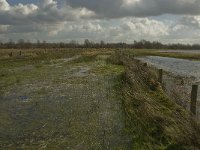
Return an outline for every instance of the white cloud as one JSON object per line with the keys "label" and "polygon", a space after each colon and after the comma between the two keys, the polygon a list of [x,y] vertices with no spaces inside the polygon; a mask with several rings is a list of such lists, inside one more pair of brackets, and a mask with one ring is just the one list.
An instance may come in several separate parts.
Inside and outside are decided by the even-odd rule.
{"label": "white cloud", "polygon": [[198,0],[100,0],[96,1],[86,0],[66,0],[71,6],[75,8],[80,7],[84,7],[95,12],[99,17],[110,18],[118,18],[130,16],[139,17],[153,16],[160,15],[168,13],[169,14],[192,14],[200,15],[200,1]]}
{"label": "white cloud", "polygon": [[57,8],[55,7],[57,4],[57,2],[53,0],[42,0],[40,3],[41,6],[45,8],[46,7],[48,7],[46,6]]}
{"label": "white cloud", "polygon": [[164,37],[162,36],[167,36],[168,32],[168,26],[163,24],[162,22],[156,20],[145,18],[141,19],[137,18],[127,18],[125,19],[115,20],[115,24],[111,24],[110,25],[109,20],[100,21],[102,20],[94,21],[82,21],[67,23],[66,22],[65,27],[61,34],[57,36],[62,36],[67,35],[65,37],[67,41],[70,41],[70,39],[81,41],[84,39],[88,38],[89,40],[96,41],[104,40],[110,42],[118,42],[122,41],[127,42],[132,42],[135,40],[145,39],[152,40],[159,40],[157,39]]}
{"label": "white cloud", "polygon": [[31,40],[36,39],[40,39],[40,40],[44,39],[48,41],[57,42],[64,41],[64,42],[73,40],[82,41],[87,38],[92,41],[98,42],[101,40],[108,42],[126,42],[131,43],[135,40],[139,40],[144,39],[152,41],[159,41],[167,43],[170,42],[183,42],[187,43],[189,42],[193,43],[199,41],[200,43],[200,30],[197,28],[191,28],[191,26],[186,24],[182,21],[184,17],[174,23],[173,25],[169,24],[165,24],[164,22],[153,19],[147,18],[128,18],[109,20],[80,20],[69,22],[63,22],[55,24],[46,24],[45,26],[40,24],[27,25],[9,26],[5,26],[0,28],[0,32],[5,33],[2,36],[6,35],[7,39],[12,39],[17,41],[19,38],[23,38]]}
{"label": "white cloud", "polygon": [[6,11],[10,9],[10,6],[6,0],[0,0],[0,11]]}
{"label": "white cloud", "polygon": [[131,31],[133,33],[143,35],[144,37],[148,36],[155,37],[160,36],[164,36],[168,34],[168,26],[164,25],[164,23],[156,20],[145,18],[135,18],[131,19],[125,19],[123,24],[122,27],[124,30],[129,32]]}
{"label": "white cloud", "polygon": [[[51,41],[66,41],[75,40],[82,41],[87,38],[93,41],[97,41],[104,40],[110,42],[132,42],[135,40],[147,39],[145,40],[157,40],[163,42],[176,42],[183,41],[185,42],[200,41],[200,0],[98,0],[68,0],[60,6],[58,8],[58,2],[55,0],[41,0],[36,4],[29,3],[25,4],[10,5],[7,0],[0,0],[0,39],[11,39],[15,40],[22,38],[33,40],[34,39],[43,39]],[[174,19],[169,16],[166,21],[165,18],[162,14],[173,14],[179,16]],[[158,16],[160,17],[148,17],[151,16]]]}
{"label": "white cloud", "polygon": [[24,16],[32,14],[36,12],[38,8],[39,7],[33,4],[24,5],[20,3],[21,4],[16,5],[18,6],[11,7],[11,14],[16,16],[21,15],[26,15]]}
{"label": "white cloud", "polygon": [[200,16],[183,16],[181,20],[179,22],[180,24],[185,25],[190,27],[194,27],[195,28],[200,29]]}
{"label": "white cloud", "polygon": [[6,32],[10,34],[13,33],[17,34],[18,33],[34,33],[41,32],[41,33],[53,36],[63,29],[65,22],[89,18],[95,15],[92,11],[90,11],[85,8],[80,8],[74,9],[67,5],[62,6],[64,7],[58,8],[58,6],[57,1],[51,0],[41,0],[39,4],[22,4],[20,3],[16,5],[11,5],[5,0],[0,0],[0,34],[5,34]]}
{"label": "white cloud", "polygon": [[7,25],[0,25],[0,33],[6,33],[8,29],[9,26]]}
{"label": "white cloud", "polygon": [[91,17],[95,15],[92,11],[90,11],[85,8],[80,8],[74,9],[69,6],[70,5],[65,5],[61,8],[58,8],[57,1],[51,0],[41,0],[39,4],[38,5],[32,4],[26,4],[26,5],[19,3],[18,5],[10,6],[6,0],[0,0],[0,24],[3,25],[16,25],[38,23],[42,24],[47,23],[55,23],[69,21],[77,20],[83,18],[87,18]]}

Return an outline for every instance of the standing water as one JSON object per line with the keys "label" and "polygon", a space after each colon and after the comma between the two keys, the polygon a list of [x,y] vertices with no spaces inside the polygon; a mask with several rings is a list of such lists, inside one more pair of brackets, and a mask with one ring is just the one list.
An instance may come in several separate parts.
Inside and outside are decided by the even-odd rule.
{"label": "standing water", "polygon": [[[139,57],[138,59],[149,64],[161,69],[162,69],[175,75],[175,76],[179,76],[189,78],[191,78],[192,81],[183,88],[183,85],[179,85],[177,86],[176,80],[174,80],[170,77],[166,75],[163,76],[164,80],[164,81],[166,84],[166,88],[168,95],[169,93],[171,94],[173,98],[178,94],[175,93],[174,95],[174,91],[180,92],[182,97],[178,97],[177,99],[181,99],[183,101],[181,102],[182,104],[184,100],[187,104],[184,104],[188,110],[189,108],[189,102],[190,98],[191,86],[193,84],[200,84],[200,61],[194,61],[190,60],[173,58],[156,56],[147,56],[145,57]],[[200,86],[198,92],[197,112],[197,116],[200,120]]]}
{"label": "standing water", "polygon": [[195,78],[195,80],[197,83],[200,79],[200,61],[195,61],[183,59],[171,58],[167,57],[151,56],[147,56],[145,57],[137,58],[139,59],[150,64],[154,65],[155,67],[163,69],[169,72],[171,72],[177,75],[179,75],[187,77],[191,77]]}
{"label": "standing water", "polygon": [[195,54],[200,54],[200,50],[161,50],[163,51],[159,51],[157,52],[166,53],[182,53]]}

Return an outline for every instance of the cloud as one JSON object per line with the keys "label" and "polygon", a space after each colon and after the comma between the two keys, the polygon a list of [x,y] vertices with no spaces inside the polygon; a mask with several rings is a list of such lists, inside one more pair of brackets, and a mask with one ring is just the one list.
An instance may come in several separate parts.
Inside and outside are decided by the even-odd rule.
{"label": "cloud", "polygon": [[179,25],[180,24],[191,27],[198,29],[200,29],[200,16],[183,16],[181,20],[179,21]]}
{"label": "cloud", "polygon": [[116,23],[110,24],[110,20],[103,21],[99,20],[93,21],[89,21],[85,20],[85,21],[72,22],[66,23],[63,31],[58,34],[55,38],[60,39],[65,39],[65,41],[69,41],[72,39],[79,41],[82,41],[87,38],[90,40],[98,42],[98,41],[103,40],[109,42],[120,42],[122,41],[131,43],[135,40],[145,39],[152,40],[157,40],[168,35],[168,26],[161,22],[153,19],[143,18],[125,18],[123,19],[118,20],[114,20],[112,21]]}
{"label": "cloud", "polygon": [[200,15],[200,1],[198,0],[100,0],[96,1],[86,0],[66,0],[69,5],[75,8],[79,7],[83,7],[95,12],[99,17],[108,18],[118,18],[130,16],[139,17],[155,16],[165,14],[185,14],[196,15]]}
{"label": "cloud", "polygon": [[6,11],[10,9],[10,5],[8,4],[6,0],[0,0],[0,11]]}
{"label": "cloud", "polygon": [[0,33],[6,33],[7,31],[9,26],[5,25],[0,25]]}
{"label": "cloud", "polygon": [[88,18],[93,16],[94,14],[93,12],[88,10],[85,8],[80,8],[74,9],[67,5],[63,6],[62,8],[58,8],[58,6],[57,1],[51,0],[41,0],[39,4],[38,5],[34,4],[27,4],[25,5],[20,3],[17,5],[12,6],[5,0],[0,0],[0,24],[3,25],[24,25],[36,23],[36,24],[41,23],[39,24],[59,23],[57,22],[72,21],[77,20],[83,18]]}
{"label": "cloud", "polygon": [[[16,41],[20,38],[32,40],[41,39],[54,42],[75,40],[82,41],[87,38],[95,42],[102,40],[109,42],[127,42],[131,43],[135,40],[147,39],[152,41],[155,40],[163,42],[196,42],[200,41],[200,0],[97,0],[67,0],[63,1],[62,5],[59,5],[57,0],[40,0],[39,3],[31,3],[32,1],[22,4],[10,5],[8,0],[0,0],[0,40],[7,40],[12,39]],[[172,15],[167,15],[168,19],[165,14],[174,14]]]}
{"label": "cloud", "polygon": [[56,0],[41,0],[37,5],[35,4],[22,4],[20,3],[16,5],[11,5],[5,0],[0,0],[0,34],[4,34],[9,33],[7,34],[34,33],[41,33],[53,36],[63,29],[65,23],[67,22],[79,20],[83,19],[87,19],[95,15],[92,11],[90,11],[85,8],[77,8],[75,9],[67,5],[63,4],[63,7],[59,8]]}
{"label": "cloud", "polygon": [[151,19],[145,18],[134,18],[130,19],[124,19],[124,23],[121,25],[122,29],[126,32],[130,32],[134,33],[138,35],[141,35],[145,37],[148,36],[153,37],[164,36],[168,34],[168,26],[163,23],[163,22]]}
{"label": "cloud", "polygon": [[[197,16],[183,16],[178,20],[173,22],[173,24],[167,24],[162,21],[157,20],[149,18],[132,18],[134,17],[127,18],[107,20],[78,20],[71,22],[63,22],[55,24],[46,24],[45,26],[41,24],[24,25],[12,26],[6,25],[0,26],[0,30],[2,36],[0,39],[7,37],[7,40],[12,39],[16,41],[20,38],[28,39],[33,41],[37,39],[44,40],[42,39],[52,42],[67,42],[73,40],[77,41],[82,42],[86,39],[97,42],[103,40],[107,42],[124,42],[131,43],[135,40],[139,40],[144,39],[152,41],[160,41],[166,43],[178,43],[176,42],[191,43],[200,42],[200,28],[196,28],[198,27],[195,22],[199,17]],[[187,24],[189,18],[189,20],[193,19],[195,21],[191,21],[191,24]]]}

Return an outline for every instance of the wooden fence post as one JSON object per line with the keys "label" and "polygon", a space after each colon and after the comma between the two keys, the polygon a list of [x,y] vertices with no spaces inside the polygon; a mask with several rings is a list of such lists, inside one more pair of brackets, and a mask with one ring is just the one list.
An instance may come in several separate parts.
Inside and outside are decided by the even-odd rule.
{"label": "wooden fence post", "polygon": [[159,75],[158,80],[162,85],[163,81],[163,69],[159,69]]}
{"label": "wooden fence post", "polygon": [[20,56],[22,56],[22,52],[20,50]]}
{"label": "wooden fence post", "polygon": [[11,58],[13,56],[13,52],[12,51],[9,55]]}
{"label": "wooden fence post", "polygon": [[145,63],[143,65],[144,67],[148,67],[146,66],[149,64]]}
{"label": "wooden fence post", "polygon": [[197,102],[198,90],[198,85],[192,85],[191,99],[190,110],[193,115],[196,115],[196,106]]}

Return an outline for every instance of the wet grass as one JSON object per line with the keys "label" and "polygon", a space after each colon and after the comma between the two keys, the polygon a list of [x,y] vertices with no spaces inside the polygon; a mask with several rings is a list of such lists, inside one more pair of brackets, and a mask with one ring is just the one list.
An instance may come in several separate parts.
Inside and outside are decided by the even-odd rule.
{"label": "wet grass", "polygon": [[[131,60],[125,54],[116,55],[114,50],[110,49],[61,49],[59,50],[29,50],[20,57],[16,55],[12,57],[8,57],[10,50],[0,51],[1,55],[0,64],[0,149],[146,149],[199,149],[200,145],[200,141],[199,137],[200,131],[199,127],[195,121],[191,118],[189,113],[166,96],[157,80],[157,76],[153,70],[141,66]],[[148,55],[157,55],[157,52],[144,50],[131,50],[131,55],[139,56]]]}
{"label": "wet grass", "polygon": [[[115,87],[123,71],[123,67],[106,62],[107,56],[113,52],[102,50],[82,50],[73,52],[65,50],[55,52],[48,50],[48,52],[34,55],[34,57],[26,57],[19,59],[15,57],[9,58],[4,58],[0,59],[0,70],[1,74],[0,79],[0,104],[0,149],[129,149],[129,139],[124,130],[122,106]],[[68,60],[73,57],[76,58]]]}

